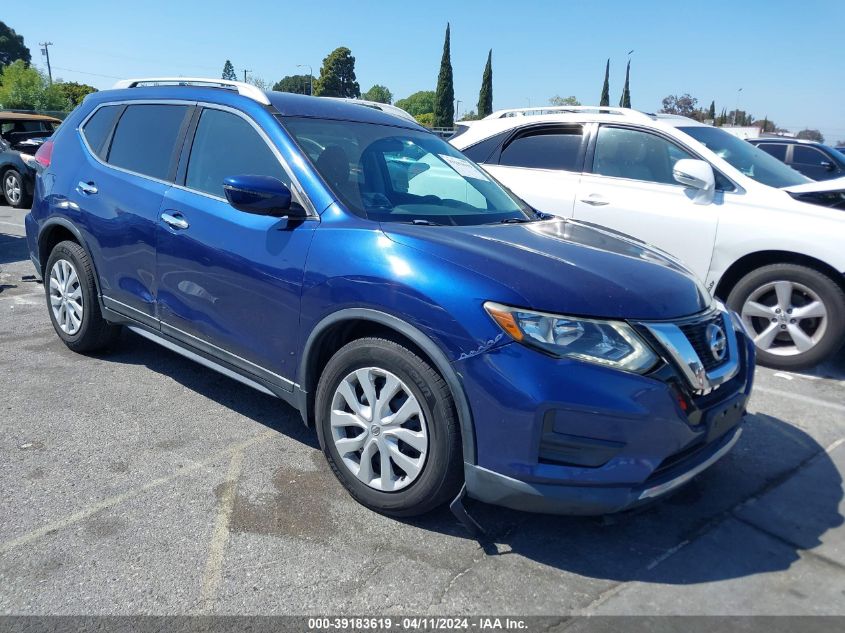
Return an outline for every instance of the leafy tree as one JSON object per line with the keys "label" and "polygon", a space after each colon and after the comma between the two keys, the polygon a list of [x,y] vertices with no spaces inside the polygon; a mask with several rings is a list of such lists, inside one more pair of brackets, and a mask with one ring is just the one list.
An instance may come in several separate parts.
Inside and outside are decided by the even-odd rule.
{"label": "leafy tree", "polygon": [[472,121],[479,120],[485,117],[481,115],[477,114],[475,110],[470,110],[462,115],[460,118],[460,121]]}
{"label": "leafy tree", "polygon": [[606,64],[606,68],[603,86],[599,106],[609,106],[609,57]]}
{"label": "leafy tree", "polygon": [[711,103],[708,112],[708,118],[713,121],[714,121],[715,124],[716,116],[715,105],[715,101],[711,101]]}
{"label": "leafy tree", "polygon": [[395,105],[411,114],[412,116],[417,117],[424,114],[433,114],[435,98],[435,91],[419,91],[406,98],[396,101]]}
{"label": "leafy tree", "polygon": [[306,95],[310,94],[311,84],[311,77],[308,75],[287,75],[271,86],[273,91],[285,92]]}
{"label": "leafy tree", "polygon": [[226,80],[237,81],[237,76],[233,66],[230,60],[227,59],[224,65],[221,78]]}
{"label": "leafy tree", "polygon": [[271,88],[269,82],[257,76],[253,75],[247,78],[247,83],[248,83],[264,91],[269,91]]}
{"label": "leafy tree", "polygon": [[824,141],[824,137],[819,130],[815,129],[803,129],[797,133],[796,138],[800,139],[816,141],[816,142],[823,143]]}
{"label": "leafy tree", "polygon": [[92,86],[75,82],[69,82],[57,81],[54,85],[56,89],[68,102],[70,108],[74,108],[81,103],[85,96],[98,91]]}
{"label": "leafy tree", "polygon": [[[478,116],[480,119],[493,113],[492,58],[492,49],[489,50],[485,68],[483,72],[482,81],[477,108]],[[468,120],[466,114],[464,119]]]}
{"label": "leafy tree", "polygon": [[348,47],[338,47],[324,58],[319,77],[314,86],[314,94],[320,96],[355,98],[360,97],[360,88],[356,78],[354,66],[356,61]]}
{"label": "leafy tree", "polygon": [[549,99],[549,104],[555,106],[578,106],[582,105],[580,101],[574,96],[563,97],[556,95]]}
{"label": "leafy tree", "polygon": [[0,68],[9,64],[17,60],[22,60],[27,66],[31,61],[31,54],[28,48],[25,44],[22,36],[17,34],[11,27],[7,26],[4,22],[0,21]]}
{"label": "leafy tree", "polygon": [[690,117],[695,113],[698,100],[690,95],[686,93],[680,96],[669,95],[662,100],[662,106],[661,113],[675,114]]}
{"label": "leafy tree", "polygon": [[453,126],[454,120],[454,92],[452,67],[450,59],[450,26],[447,22],[447,25],[440,68],[435,94],[434,109],[434,127],[440,127],[449,128]]}
{"label": "leafy tree", "polygon": [[415,118],[419,124],[428,127],[434,127],[434,113],[430,112],[415,115]]}
{"label": "leafy tree", "polygon": [[620,107],[631,108],[630,91],[629,81],[630,75],[630,60],[628,60],[624,85],[621,97],[619,103]]}
{"label": "leafy tree", "polygon": [[727,115],[727,122],[731,125],[741,126],[744,127],[753,125],[755,120],[753,116],[743,110],[732,110]]}
{"label": "leafy tree", "polygon": [[27,66],[25,60],[19,59],[0,69],[0,108],[28,110],[66,110],[70,107],[68,100],[55,85],[50,85],[46,76],[35,68]]}
{"label": "leafy tree", "polygon": [[380,103],[391,104],[393,100],[393,96],[387,87],[377,84],[371,87],[367,92],[361,95],[362,100],[363,99]]}

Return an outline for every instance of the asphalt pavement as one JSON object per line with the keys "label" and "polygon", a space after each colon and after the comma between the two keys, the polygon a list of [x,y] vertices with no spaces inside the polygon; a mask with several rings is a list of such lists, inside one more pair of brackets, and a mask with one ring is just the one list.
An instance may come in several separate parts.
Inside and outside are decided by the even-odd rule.
{"label": "asphalt pavement", "polygon": [[0,207],[0,614],[537,614],[558,616],[616,614],[845,614],[845,536],[842,474],[845,469],[845,354],[810,372],[800,374],[759,369],[743,437],[729,455],[678,493],[640,512],[607,518],[576,518],[530,515],[472,503],[471,511],[493,536],[491,546],[470,538],[445,509],[419,519],[399,521],[374,514],[354,502],[330,473],[312,433],[290,407],[127,332],[111,352],[86,356],[72,353],[56,338],[47,315],[43,287],[35,281],[25,246],[22,211]]}

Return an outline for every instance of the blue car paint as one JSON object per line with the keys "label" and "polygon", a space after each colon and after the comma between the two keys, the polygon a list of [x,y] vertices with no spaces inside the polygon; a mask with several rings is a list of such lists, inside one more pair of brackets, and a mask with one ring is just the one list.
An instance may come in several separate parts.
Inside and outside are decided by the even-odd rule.
{"label": "blue car paint", "polygon": [[[637,502],[636,491],[664,459],[699,441],[706,429],[691,424],[665,377],[631,374],[583,362],[554,358],[510,340],[482,309],[485,300],[580,316],[663,321],[698,313],[710,306],[710,296],[687,270],[666,255],[606,232],[556,220],[520,225],[437,227],[372,222],[344,209],[276,118],[280,114],[354,120],[414,128],[412,124],[362,106],[269,92],[274,111],[235,92],[188,86],[105,91],[89,96],[56,133],[52,165],[37,178],[35,202],[26,223],[31,258],[39,269],[47,261],[40,242],[56,224],[69,227],[92,257],[104,306],[111,300],[129,306],[138,322],[167,333],[169,327],[205,341],[262,369],[255,374],[278,388],[273,391],[298,406],[307,420],[316,384],[309,351],[327,326],[351,314],[391,325],[427,351],[455,394],[461,420],[469,495],[522,509],[590,513],[614,511]],[[77,127],[100,103],[157,99],[211,102],[243,112],[261,128],[291,170],[319,219],[296,221],[239,213],[224,201],[104,167],[86,151]],[[570,434],[624,445],[613,459],[597,469],[541,463],[537,451],[544,416],[554,409]],[[739,332],[745,350],[737,378],[724,386],[713,406],[751,391],[754,346]],[[180,213],[190,220],[189,230],[176,230],[158,221],[163,211]],[[94,198],[78,191],[77,182],[96,182],[100,192]],[[714,452],[724,437],[707,449]]]}

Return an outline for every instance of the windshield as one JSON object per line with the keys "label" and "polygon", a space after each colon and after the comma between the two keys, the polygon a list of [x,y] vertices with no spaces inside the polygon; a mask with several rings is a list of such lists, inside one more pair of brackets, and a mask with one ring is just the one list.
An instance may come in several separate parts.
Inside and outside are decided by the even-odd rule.
{"label": "windshield", "polygon": [[385,125],[356,122],[292,117],[282,120],[334,193],[350,210],[373,220],[385,222],[414,222],[426,224],[467,225],[534,219],[528,208],[508,193],[477,166],[447,143],[430,133]]}
{"label": "windshield", "polygon": [[678,128],[698,141],[745,175],[765,185],[780,188],[811,182],[811,180],[750,143],[718,128],[706,126],[692,126]]}

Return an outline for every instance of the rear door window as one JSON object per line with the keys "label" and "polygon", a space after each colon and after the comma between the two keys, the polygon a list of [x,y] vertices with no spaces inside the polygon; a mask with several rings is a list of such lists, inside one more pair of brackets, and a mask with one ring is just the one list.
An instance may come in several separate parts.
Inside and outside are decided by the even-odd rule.
{"label": "rear door window", "polygon": [[85,124],[82,129],[83,134],[92,152],[102,159],[105,159],[106,149],[105,145],[121,107],[117,106],[105,106],[98,109],[90,119]]}
{"label": "rear door window", "polygon": [[108,155],[108,164],[143,175],[163,180],[167,179],[172,166],[175,162],[175,150],[182,124],[189,106],[164,104],[140,104],[127,107],[117,125]]}
{"label": "rear door window", "polygon": [[195,134],[186,175],[186,187],[224,198],[223,180],[227,177],[242,175],[272,176],[290,187],[291,182],[278,159],[252,125],[238,115],[214,109],[207,109],[202,112]]}
{"label": "rear door window", "polygon": [[581,126],[541,128],[523,132],[504,147],[499,160],[499,165],[529,168],[572,171],[580,171],[581,167],[579,163],[583,135]]}

